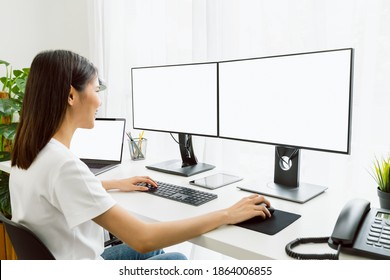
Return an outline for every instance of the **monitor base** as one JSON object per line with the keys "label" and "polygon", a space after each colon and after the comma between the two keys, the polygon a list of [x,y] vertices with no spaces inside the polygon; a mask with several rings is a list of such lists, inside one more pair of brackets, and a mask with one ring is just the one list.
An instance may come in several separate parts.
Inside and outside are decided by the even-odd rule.
{"label": "monitor base", "polygon": [[249,187],[238,187],[241,189],[247,191],[278,198],[294,202],[304,203],[317,196],[324,192],[328,187],[311,184],[304,183],[300,183],[299,187],[291,187],[285,186],[271,182],[265,186]]}
{"label": "monitor base", "polygon": [[169,160],[171,161],[167,161],[151,165],[146,166],[146,168],[152,170],[166,173],[176,175],[188,177],[213,169],[215,166],[208,164],[202,163],[198,163],[193,165],[182,167],[182,161],[178,160]]}

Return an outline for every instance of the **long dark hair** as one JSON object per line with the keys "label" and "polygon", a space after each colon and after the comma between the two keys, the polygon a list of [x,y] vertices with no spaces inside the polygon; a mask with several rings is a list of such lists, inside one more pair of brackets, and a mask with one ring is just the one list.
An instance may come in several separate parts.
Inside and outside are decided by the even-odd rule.
{"label": "long dark hair", "polygon": [[64,50],[55,50],[40,52],[34,59],[31,65],[26,87],[23,103],[20,115],[20,121],[16,133],[14,146],[11,157],[11,165],[24,169],[28,169],[38,154],[42,149],[50,140],[59,128],[65,116],[68,104],[68,97],[72,86],[78,91],[83,91],[88,83],[97,76],[97,70],[95,66],[85,58],[73,52]]}

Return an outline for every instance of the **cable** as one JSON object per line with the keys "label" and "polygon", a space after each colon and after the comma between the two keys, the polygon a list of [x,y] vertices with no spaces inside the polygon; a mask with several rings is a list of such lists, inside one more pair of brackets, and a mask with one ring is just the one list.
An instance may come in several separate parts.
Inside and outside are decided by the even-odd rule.
{"label": "cable", "polygon": [[316,237],[314,238],[298,238],[287,244],[285,248],[286,253],[291,257],[296,259],[303,260],[338,260],[341,247],[341,245],[338,246],[337,253],[335,254],[328,253],[320,254],[308,254],[298,253],[292,250],[294,248],[301,244],[316,243],[327,243],[329,239],[329,237]]}
{"label": "cable", "polygon": [[170,135],[176,143],[180,146],[184,147],[187,151],[187,153],[191,153],[190,152],[188,144],[189,138],[187,141],[184,145],[180,143],[180,142],[176,140],[172,134],[173,133],[169,133]]}
{"label": "cable", "polygon": [[[179,143],[180,142],[176,140],[172,134],[173,133],[169,133],[170,135],[177,144],[181,145],[183,144]],[[184,146],[187,148],[185,145]]]}

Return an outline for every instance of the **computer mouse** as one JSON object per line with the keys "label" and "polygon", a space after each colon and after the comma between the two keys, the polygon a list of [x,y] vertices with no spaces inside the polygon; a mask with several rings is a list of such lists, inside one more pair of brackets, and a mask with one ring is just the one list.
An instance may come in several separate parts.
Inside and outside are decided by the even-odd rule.
{"label": "computer mouse", "polygon": [[[256,216],[240,223],[245,224],[249,224],[256,223],[260,223],[273,218],[273,216],[269,217],[267,215],[266,218],[264,218],[261,216]],[[271,206],[269,207],[267,207],[272,216],[275,211],[275,208]]]}
{"label": "computer mouse", "polygon": [[[271,217],[273,216],[264,218],[261,216],[256,216],[254,217],[249,219],[241,223],[248,224],[253,223],[257,223],[262,222],[264,221],[273,218]],[[272,216],[275,211],[275,208],[271,206],[267,207],[267,208],[271,214]],[[263,202],[262,204],[264,204]]]}
{"label": "computer mouse", "polygon": [[258,205],[262,205],[266,206],[266,207],[271,214],[272,215],[274,213],[275,209],[273,206],[268,206],[264,203],[261,203]]}
{"label": "computer mouse", "polygon": [[275,208],[272,206],[267,207],[268,211],[272,214],[271,215],[275,212]]}

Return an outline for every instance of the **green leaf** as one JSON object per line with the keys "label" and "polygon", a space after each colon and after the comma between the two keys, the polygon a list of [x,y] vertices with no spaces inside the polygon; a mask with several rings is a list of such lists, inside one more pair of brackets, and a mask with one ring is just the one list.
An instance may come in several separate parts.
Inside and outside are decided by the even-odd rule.
{"label": "green leaf", "polygon": [[8,81],[9,80],[5,77],[1,77],[0,80],[3,84],[6,84]]}
{"label": "green leaf", "polygon": [[0,60],[0,65],[5,65],[7,68],[10,64],[10,63],[3,60]]}
{"label": "green leaf", "polygon": [[9,124],[2,124],[1,122],[0,127],[0,134],[5,130],[8,128]]}
{"label": "green leaf", "polygon": [[6,139],[10,140],[14,140],[14,139],[16,132],[18,123],[13,123],[9,124],[0,124],[0,135],[4,137]]}
{"label": "green leaf", "polygon": [[10,116],[19,111],[20,109],[19,103],[12,99],[0,99],[0,115],[6,116]]}
{"label": "green leaf", "polygon": [[8,127],[0,134],[3,135],[6,139],[10,140],[13,140],[16,133],[17,125],[17,123],[12,123],[8,125]]}
{"label": "green leaf", "polygon": [[376,158],[373,165],[373,173],[371,174],[377,183],[379,189],[384,192],[390,192],[390,158],[386,159],[379,160]]}
{"label": "green leaf", "polygon": [[15,82],[17,86],[20,90],[20,91],[24,92],[25,91],[26,83],[27,82],[25,78],[21,77],[20,77],[16,79]]}
{"label": "green leaf", "polygon": [[24,75],[26,78],[29,74],[30,70],[30,68],[22,68],[23,73],[24,71]]}
{"label": "green leaf", "polygon": [[21,109],[22,101],[23,103],[24,92],[17,92],[13,93],[14,96],[12,98],[12,100],[16,103],[14,104],[18,104],[18,105]]}
{"label": "green leaf", "polygon": [[13,71],[14,76],[17,77],[18,77],[24,73],[22,72],[24,71],[20,70],[17,69]]}
{"label": "green leaf", "polygon": [[9,189],[9,176],[6,172],[1,172],[0,175],[0,210],[6,217],[10,218],[11,216],[11,207]]}

